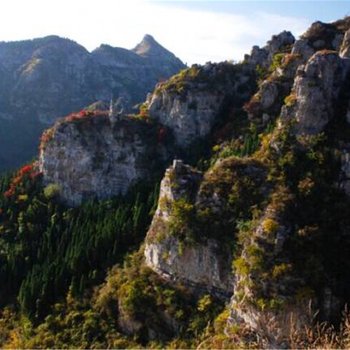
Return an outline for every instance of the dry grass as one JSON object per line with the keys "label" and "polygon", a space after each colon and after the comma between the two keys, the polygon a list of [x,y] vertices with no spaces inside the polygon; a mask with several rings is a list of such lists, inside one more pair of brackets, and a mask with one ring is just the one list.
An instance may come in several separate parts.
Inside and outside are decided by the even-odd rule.
{"label": "dry grass", "polygon": [[316,322],[317,313],[312,313],[311,303],[306,313],[301,308],[299,312],[290,312],[286,311],[283,315],[274,316],[266,311],[260,318],[257,327],[257,331],[252,330],[244,324],[236,324],[230,325],[226,323],[226,327],[221,326],[220,330],[215,327],[216,332],[207,337],[198,345],[197,349],[215,348],[218,349],[295,349],[350,349],[350,312],[346,309],[344,310],[341,325],[337,328],[326,322]]}

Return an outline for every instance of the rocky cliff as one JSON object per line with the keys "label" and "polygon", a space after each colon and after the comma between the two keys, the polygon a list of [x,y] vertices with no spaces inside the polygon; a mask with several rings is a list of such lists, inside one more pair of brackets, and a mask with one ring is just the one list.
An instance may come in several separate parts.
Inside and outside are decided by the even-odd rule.
{"label": "rocky cliff", "polygon": [[[202,174],[179,161],[175,160],[173,166],[166,170],[166,174],[162,181],[158,207],[147,235],[145,251],[146,263],[157,272],[166,278],[172,280],[181,280],[198,290],[208,290],[214,295],[228,298],[232,294],[234,278],[231,271],[231,265],[226,263],[232,260],[232,237],[235,233],[237,222],[249,216],[248,211],[249,206],[254,200],[258,203],[268,192],[268,186],[265,182],[266,171],[258,162],[248,160],[244,161],[234,158],[229,158],[219,162],[208,172]],[[238,198],[241,194],[246,200]]]}
{"label": "rocky cliff", "polygon": [[[165,83],[160,84],[141,107],[138,115],[130,116],[120,112],[119,108],[112,103],[108,118],[92,118],[96,113],[83,111],[80,118],[78,113],[58,122],[44,134],[44,142],[41,146],[40,165],[46,183],[55,183],[61,187],[62,198],[74,205],[79,204],[83,198],[104,198],[120,192],[124,193],[134,179],[147,178],[146,174],[152,173],[152,167],[149,163],[149,169],[141,170],[139,163],[147,164],[149,159],[156,164],[164,164],[164,160],[169,159],[179,150],[184,153],[190,151],[189,146],[209,135],[217,124],[223,124],[227,118],[224,112],[241,105],[248,97],[254,85],[253,81],[254,73],[250,66],[223,63],[219,64],[208,64],[202,67],[194,66],[181,72]],[[101,127],[102,119],[110,126]],[[111,180],[112,173],[116,176],[118,180]],[[140,124],[144,126],[139,131],[136,126]],[[166,148],[162,149],[161,144],[167,144]],[[137,120],[145,122],[137,124]],[[158,152],[153,150],[158,147]]]}
{"label": "rocky cliff", "polygon": [[213,64],[209,63],[201,67],[196,65],[165,82],[158,85],[154,93],[148,100],[148,105],[150,117],[155,119],[172,130],[176,144],[180,147],[185,148],[195,141],[205,137],[209,134],[215,124],[223,119],[223,114],[229,110],[233,106],[238,106],[249,97],[254,86],[254,73],[249,65],[235,65],[225,62],[226,63]]}
{"label": "rocky cliff", "polygon": [[[330,24],[316,23],[296,42],[288,32],[275,36],[264,49],[253,49],[252,55],[246,58],[248,64],[267,68],[259,72],[260,80],[257,91],[244,107],[252,124],[261,131],[259,147],[250,156],[241,158],[231,157],[242,136],[220,148],[218,158],[203,174],[178,162],[168,169],[162,183],[158,207],[146,239],[145,256],[147,265],[168,280],[182,280],[190,286],[227,296],[232,293],[230,312],[225,333],[234,339],[237,329],[249,328],[260,340],[263,347],[289,347],[294,342],[291,328],[300,333],[312,324],[311,313],[318,309],[319,319],[339,322],[341,310],[348,301],[349,281],[347,252],[350,246],[348,212],[349,146],[349,131],[348,116],[350,96],[349,81],[348,42],[349,19]],[[232,273],[222,261],[228,261],[233,260]],[[186,143],[192,137],[179,135],[180,142]],[[152,103],[151,113],[161,109]],[[171,116],[173,111],[168,109],[163,116]],[[181,113],[196,119],[192,112]],[[183,96],[191,96],[192,88],[187,92]]]}
{"label": "rocky cliff", "polygon": [[43,134],[40,147],[39,166],[47,185],[51,184],[57,187],[58,193],[63,201],[70,205],[76,206],[86,199],[96,198],[103,199],[126,193],[130,186],[141,180],[146,181],[151,178],[165,159],[166,152],[162,143],[158,141],[158,131],[157,127],[139,119],[125,116],[116,120],[111,118],[107,112],[83,112],[73,114],[58,122]]}
{"label": "rocky cliff", "polygon": [[[145,251],[146,264],[166,279],[183,281],[189,288],[207,290],[216,295],[229,297],[233,287],[233,277],[226,262],[231,259],[230,250],[223,247],[217,239],[209,239],[198,243],[191,235],[190,223],[186,221],[194,215],[193,209],[202,174],[185,165],[180,160],[175,160],[173,166],[168,168],[161,184],[158,208],[154,216],[151,227],[147,235]],[[177,220],[183,220],[180,224]]]}
{"label": "rocky cliff", "polygon": [[[251,119],[259,125],[266,125],[266,120],[277,120],[277,126],[269,137],[264,138],[260,149],[255,155],[265,164],[269,164],[269,177],[276,186],[268,200],[265,209],[251,222],[249,228],[240,229],[241,250],[234,260],[235,285],[228,328],[233,324],[247,324],[264,338],[266,347],[289,347],[293,341],[290,329],[300,330],[311,323],[311,316],[306,311],[309,301],[322,318],[328,320],[336,320],[347,298],[344,292],[348,287],[348,274],[341,268],[334,266],[336,255],[342,258],[344,266],[348,264],[344,255],[349,246],[347,213],[347,162],[348,126],[346,117],[349,98],[348,76],[349,72],[348,60],[345,56],[347,44],[347,34],[350,24],[348,19],[330,24],[316,23],[286,52],[280,54],[279,61],[260,84],[259,90],[246,107]],[[339,204],[337,208],[339,218],[329,219],[335,214],[332,207],[336,197]],[[345,188],[345,192],[338,192],[338,187]]]}
{"label": "rocky cliff", "polygon": [[0,156],[1,163],[0,170],[16,166],[34,156],[37,145],[37,139],[43,129],[60,117],[81,109],[97,101],[108,101],[113,98],[125,112],[135,104],[142,102],[158,81],[169,77],[185,67],[181,61],[155,41],[151,36],[147,35],[134,51],[102,45],[91,53],[81,46],[73,41],[55,36],[50,36],[38,39],[16,42],[0,42],[0,72],[1,76],[0,91],[0,100],[1,104],[0,117],[1,126],[0,137],[0,143],[1,147]]}
{"label": "rocky cliff", "polygon": [[[217,336],[231,340],[234,348],[242,345],[271,348],[304,347],[307,337],[295,340],[295,331],[300,334],[313,325],[312,315],[316,314],[319,320],[339,324],[342,309],[350,300],[349,254],[350,248],[350,199],[349,195],[350,161],[350,130],[349,41],[350,19],[346,19],[329,24],[317,22],[297,41],[288,31],[274,37],[263,49],[255,48],[242,64],[222,63],[191,67],[157,86],[142,106],[138,116],[125,116],[112,108],[109,115],[101,113],[76,115],[58,123],[44,135],[40,159],[40,165],[45,183],[58,185],[61,197],[71,205],[77,205],[86,198],[104,198],[124,192],[139,179],[151,177],[160,159],[165,161],[160,167],[162,171],[179,149],[185,156],[195,141],[204,140],[212,146],[210,155],[204,159],[197,158],[199,170],[177,159],[168,168],[161,183],[158,205],[145,240],[144,263],[163,280],[175,286],[178,281],[194,295],[207,293],[225,300],[231,299],[224,315],[225,331]],[[145,55],[148,45],[142,45],[134,50]],[[143,291],[133,289],[134,295],[142,295]],[[132,327],[124,326],[128,333],[133,333]]]}

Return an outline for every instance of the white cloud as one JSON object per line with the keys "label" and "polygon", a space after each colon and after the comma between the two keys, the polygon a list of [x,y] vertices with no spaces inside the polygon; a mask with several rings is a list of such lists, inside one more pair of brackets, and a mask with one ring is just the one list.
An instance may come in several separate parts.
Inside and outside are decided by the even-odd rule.
{"label": "white cloud", "polygon": [[234,14],[188,9],[177,7],[164,2],[150,2],[139,0],[127,0],[123,1],[109,0],[34,0],[30,1],[22,0],[13,0],[4,2],[0,6],[1,19],[0,24],[0,40],[17,40],[55,34],[73,39],[91,50],[103,43],[107,43],[114,46],[130,48],[136,45],[146,33],[151,34],[164,46],[173,52],[185,62],[189,64],[230,59],[240,60],[244,53],[248,53],[253,44],[263,45],[271,36],[285,29],[290,30],[295,34],[300,34],[309,24],[307,20],[300,18],[252,12],[249,16]]}

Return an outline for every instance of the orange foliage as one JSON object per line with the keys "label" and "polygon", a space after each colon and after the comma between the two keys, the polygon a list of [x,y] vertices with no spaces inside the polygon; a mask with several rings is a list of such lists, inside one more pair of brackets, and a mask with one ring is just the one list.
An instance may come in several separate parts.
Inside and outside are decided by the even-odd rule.
{"label": "orange foliage", "polygon": [[92,118],[93,117],[106,116],[108,115],[108,111],[104,111],[98,110],[94,111],[82,110],[81,111],[72,113],[64,118],[64,121],[67,122],[72,122],[81,120],[86,119]]}
{"label": "orange foliage", "polygon": [[42,174],[37,170],[37,166],[34,164],[29,164],[24,166],[15,174],[17,175],[13,177],[8,190],[4,192],[4,196],[8,198],[12,197],[16,192],[18,186],[22,185],[25,179],[35,180],[37,177]]}

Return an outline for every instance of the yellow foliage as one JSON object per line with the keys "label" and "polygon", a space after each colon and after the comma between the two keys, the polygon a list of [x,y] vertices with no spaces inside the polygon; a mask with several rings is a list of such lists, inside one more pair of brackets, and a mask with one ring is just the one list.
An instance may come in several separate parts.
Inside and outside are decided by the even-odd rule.
{"label": "yellow foliage", "polygon": [[273,269],[272,274],[273,278],[278,278],[284,275],[290,271],[292,267],[291,264],[284,263],[280,263],[282,264],[275,265]]}
{"label": "yellow foliage", "polygon": [[279,225],[277,221],[271,218],[266,218],[262,223],[262,227],[265,233],[270,234],[268,235],[276,233],[279,227]]}
{"label": "yellow foliage", "polygon": [[28,200],[28,195],[26,194],[22,195],[19,195],[18,197],[18,201],[20,201],[24,202]]}
{"label": "yellow foliage", "polygon": [[2,346],[3,349],[18,349],[23,348],[23,343],[20,335],[18,330],[16,329],[12,330],[11,329],[9,336],[9,340],[4,344]]}
{"label": "yellow foliage", "polygon": [[292,106],[296,103],[297,99],[297,98],[295,93],[291,93],[291,94],[287,96],[284,100],[284,102],[287,107],[291,107]]}

